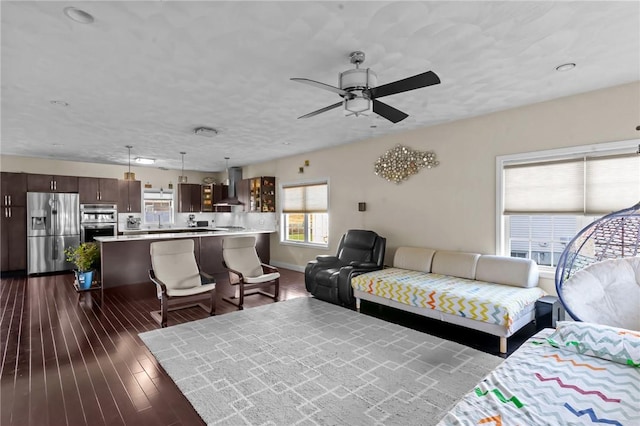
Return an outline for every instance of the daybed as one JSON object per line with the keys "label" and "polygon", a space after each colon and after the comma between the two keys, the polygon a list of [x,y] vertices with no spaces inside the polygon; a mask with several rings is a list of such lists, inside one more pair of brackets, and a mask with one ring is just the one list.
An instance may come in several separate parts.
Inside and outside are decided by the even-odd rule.
{"label": "daybed", "polygon": [[640,412],[638,405],[640,388],[640,332],[590,323],[566,321],[558,323],[556,330],[544,329],[526,342],[472,390],[440,421],[439,426],[452,425],[571,425],[602,424],[623,426],[640,424]]}
{"label": "daybed", "polygon": [[351,282],[356,300],[356,309],[360,310],[360,299],[367,300],[495,335],[500,338],[500,353],[507,353],[507,338],[535,319],[535,302],[546,294],[538,286],[538,271],[536,263],[528,259],[514,258],[413,247],[399,247],[395,253],[393,267],[366,273],[353,278]]}

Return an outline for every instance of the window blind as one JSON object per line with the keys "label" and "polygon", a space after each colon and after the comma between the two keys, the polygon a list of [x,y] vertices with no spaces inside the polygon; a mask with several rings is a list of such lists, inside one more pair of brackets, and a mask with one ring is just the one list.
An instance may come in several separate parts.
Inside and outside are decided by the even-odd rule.
{"label": "window blind", "polygon": [[640,201],[640,155],[635,154],[597,156],[555,161],[541,162],[504,166],[504,215],[521,214],[576,214],[601,215],[631,206]]}
{"label": "window blind", "polygon": [[626,155],[588,158],[586,162],[586,189],[585,212],[589,214],[604,214],[630,207],[640,200],[640,154]]}
{"label": "window blind", "polygon": [[283,187],[283,198],[282,205],[283,213],[324,213],[328,211],[328,185],[325,183],[317,183],[313,184],[309,184]]}
{"label": "window blind", "polygon": [[533,214],[546,213],[551,214],[574,213],[582,213],[584,206],[584,164],[583,159],[523,164],[504,167],[504,214]]}

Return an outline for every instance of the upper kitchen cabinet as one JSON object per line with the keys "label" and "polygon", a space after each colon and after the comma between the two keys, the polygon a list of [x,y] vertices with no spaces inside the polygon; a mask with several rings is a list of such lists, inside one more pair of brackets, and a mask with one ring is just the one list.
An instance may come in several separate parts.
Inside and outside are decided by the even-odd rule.
{"label": "upper kitchen cabinet", "polygon": [[27,174],[21,173],[16,173],[2,172],[0,176],[1,182],[2,202],[2,212],[0,228],[0,268],[1,272],[10,271],[26,270],[26,243],[27,245],[26,213]]}
{"label": "upper kitchen cabinet", "polygon": [[78,177],[72,176],[46,175],[44,174],[27,174],[27,192],[39,192],[78,193]]}
{"label": "upper kitchen cabinet", "polygon": [[275,177],[271,176],[264,176],[260,178],[261,182],[260,186],[261,210],[263,212],[275,212],[276,193],[275,182]]}
{"label": "upper kitchen cabinet", "polygon": [[239,184],[237,190],[239,199],[244,205],[244,210],[251,212],[275,212],[275,177],[269,176],[264,176],[247,179],[243,179]]}
{"label": "upper kitchen cabinet", "polygon": [[201,185],[195,184],[182,183],[178,185],[178,212],[186,213],[201,212]]}
{"label": "upper kitchen cabinet", "polygon": [[0,180],[2,196],[2,206],[26,206],[27,179],[27,175],[23,173],[17,173],[1,172]]}
{"label": "upper kitchen cabinet", "polygon": [[123,213],[141,213],[141,182],[136,180],[119,180],[118,183],[119,190],[118,205],[118,212]]}
{"label": "upper kitchen cabinet", "polygon": [[216,185],[210,184],[201,185],[201,212],[213,212],[213,204],[214,186]]}
{"label": "upper kitchen cabinet", "polygon": [[241,204],[244,211],[251,211],[250,196],[251,192],[250,187],[251,189],[251,183],[253,179],[243,179],[236,182],[235,185],[235,193],[238,200]]}
{"label": "upper kitchen cabinet", "polygon": [[214,212],[231,212],[231,206],[227,205],[215,205],[218,203],[227,198],[228,198],[228,185],[220,184],[213,185],[213,194]]}
{"label": "upper kitchen cabinet", "polygon": [[80,202],[81,204],[92,203],[100,203],[104,202],[117,203],[119,196],[118,180],[113,178],[104,178],[78,177],[78,189]]}

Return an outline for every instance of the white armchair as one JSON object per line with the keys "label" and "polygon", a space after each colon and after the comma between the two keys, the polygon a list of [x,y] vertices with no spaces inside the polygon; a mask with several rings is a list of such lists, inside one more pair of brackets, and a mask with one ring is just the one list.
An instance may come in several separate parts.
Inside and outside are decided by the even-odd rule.
{"label": "white armchair", "polygon": [[[167,311],[196,306],[200,306],[211,315],[215,315],[215,290],[216,284],[214,278],[210,275],[200,271],[196,262],[194,251],[194,241],[190,238],[177,240],[154,242],[150,244],[150,251],[152,268],[149,272],[150,279],[156,285],[158,297],[161,301],[161,310],[149,312],[153,318],[164,328],[167,324]],[[182,304],[199,300],[210,296],[210,308],[201,303]],[[177,303],[181,306],[168,307]]]}
{"label": "white armchair", "polygon": [[[238,307],[239,311],[243,309],[244,297],[253,294],[261,294],[271,298],[275,301],[278,301],[279,291],[279,279],[280,275],[278,271],[275,267],[262,263],[259,258],[255,247],[256,243],[256,236],[243,236],[241,237],[224,238],[223,243],[223,253],[224,265],[227,269],[229,273],[229,283],[232,285],[238,285],[239,289],[237,297],[238,303],[227,297],[223,297],[224,300]],[[274,293],[268,293],[259,289],[261,287],[269,286],[274,284]]]}

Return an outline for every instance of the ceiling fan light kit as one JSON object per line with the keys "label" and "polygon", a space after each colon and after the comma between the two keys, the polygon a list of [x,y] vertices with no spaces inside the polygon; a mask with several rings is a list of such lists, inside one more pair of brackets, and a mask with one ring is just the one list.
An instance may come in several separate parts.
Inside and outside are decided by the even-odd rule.
{"label": "ceiling fan light kit", "polygon": [[369,116],[373,111],[373,104],[370,100],[362,98],[356,98],[352,99],[343,101],[344,105],[344,116],[356,115],[357,116],[362,115]]}
{"label": "ceiling fan light kit", "polygon": [[[363,115],[367,116],[373,113],[373,102],[363,94],[363,90],[377,86],[377,74],[368,68],[364,69],[356,68],[339,74],[339,84],[340,88],[356,96],[352,98],[345,97],[343,102],[344,112],[344,116],[354,115],[358,116]],[[364,54],[361,52],[354,52],[351,54],[352,62],[358,67],[361,62],[354,62],[354,55],[361,53],[364,61]]]}
{"label": "ceiling fan light kit", "polygon": [[404,120],[409,115],[376,99],[379,98],[441,83],[439,78],[434,72],[430,71],[380,86],[377,86],[377,74],[369,69],[361,69],[360,65],[365,61],[365,55],[361,50],[350,53],[350,61],[357,67],[339,74],[339,88],[327,84],[304,78],[292,78],[291,80],[310,85],[336,93],[343,98],[343,101],[320,109],[304,115],[298,118],[308,118],[342,106],[345,116],[356,115],[368,115],[373,112],[394,123]]}

